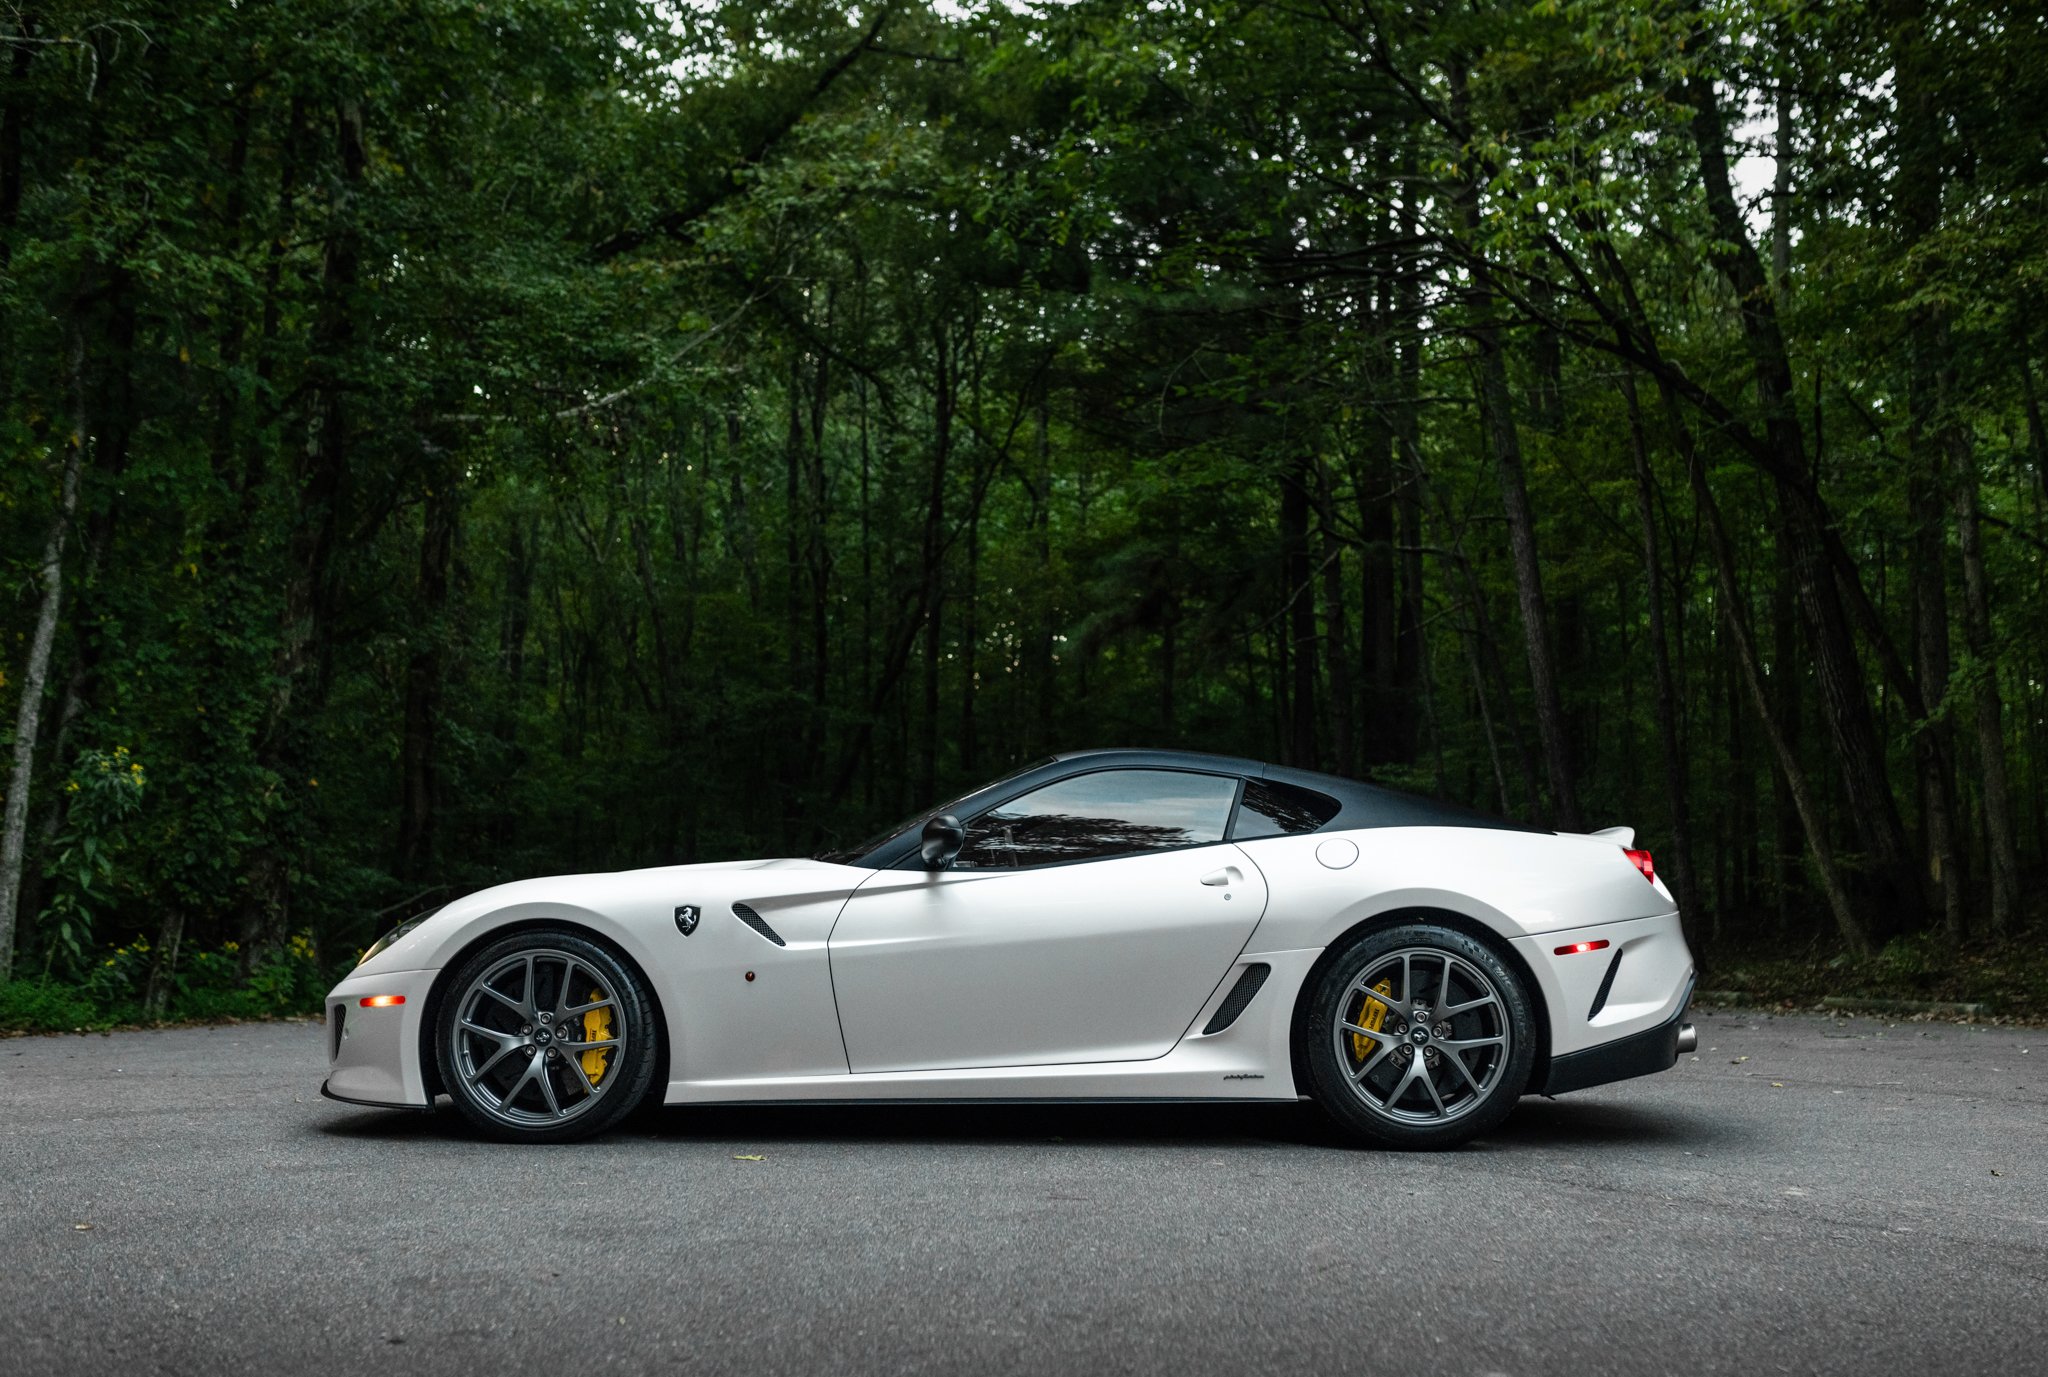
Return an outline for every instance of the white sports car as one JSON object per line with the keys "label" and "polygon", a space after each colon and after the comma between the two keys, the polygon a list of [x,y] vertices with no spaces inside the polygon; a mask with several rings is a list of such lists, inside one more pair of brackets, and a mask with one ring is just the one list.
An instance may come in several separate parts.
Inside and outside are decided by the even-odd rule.
{"label": "white sports car", "polygon": [[1626,828],[1582,836],[1538,831],[1381,788],[1247,760],[1180,752],[1121,750],[1066,754],[1026,768],[857,846],[820,857],[679,866],[519,881],[472,894],[382,937],[328,997],[329,1097],[365,1105],[428,1108],[442,1092],[482,1130],[530,1143],[587,1137],[615,1123],[658,1087],[666,1104],[864,1101],[1313,1100],[1362,1140],[1402,1147],[1448,1147],[1494,1128],[1524,1093],[1555,1094],[1671,1067],[1696,1037],[1682,1021],[1695,975],[1673,900]]}

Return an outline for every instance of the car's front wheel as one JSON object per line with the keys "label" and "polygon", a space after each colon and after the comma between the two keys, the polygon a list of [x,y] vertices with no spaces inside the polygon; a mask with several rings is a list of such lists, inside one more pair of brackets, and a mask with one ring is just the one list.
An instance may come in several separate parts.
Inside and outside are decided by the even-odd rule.
{"label": "car's front wheel", "polygon": [[1401,1148],[1443,1148],[1462,1143],[1499,1125],[1525,1090],[1534,1060],[1536,1033],[1533,1005],[1522,980],[1489,946],[1459,931],[1432,924],[1414,924],[1368,933],[1352,940],[1323,972],[1304,1010],[1304,1049],[1316,1100],[1338,1123],[1370,1142]]}
{"label": "car's front wheel", "polygon": [[508,1141],[559,1142],[589,1137],[615,1124],[646,1096],[659,1056],[657,1023],[651,997],[637,974],[606,947],[568,929],[532,929],[515,933],[476,952],[453,973],[440,1007],[434,1034],[442,1083],[461,1112],[484,1131]]}

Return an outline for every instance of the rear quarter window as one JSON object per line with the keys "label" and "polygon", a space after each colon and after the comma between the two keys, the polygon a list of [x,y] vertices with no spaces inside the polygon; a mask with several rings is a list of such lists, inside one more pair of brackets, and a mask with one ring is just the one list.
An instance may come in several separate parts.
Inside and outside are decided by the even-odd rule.
{"label": "rear quarter window", "polygon": [[1342,808],[1336,799],[1318,792],[1274,781],[1254,779],[1246,781],[1243,796],[1232,819],[1231,840],[1238,841],[1267,837],[1314,832],[1334,818]]}

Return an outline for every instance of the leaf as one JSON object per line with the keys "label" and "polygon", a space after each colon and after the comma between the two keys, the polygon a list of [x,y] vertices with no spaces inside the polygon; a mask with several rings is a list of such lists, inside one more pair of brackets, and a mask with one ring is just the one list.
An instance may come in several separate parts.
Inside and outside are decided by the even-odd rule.
{"label": "leaf", "polygon": [[759,1162],[765,1160],[765,1156],[757,1154],[734,1154],[732,1159],[738,1161]]}

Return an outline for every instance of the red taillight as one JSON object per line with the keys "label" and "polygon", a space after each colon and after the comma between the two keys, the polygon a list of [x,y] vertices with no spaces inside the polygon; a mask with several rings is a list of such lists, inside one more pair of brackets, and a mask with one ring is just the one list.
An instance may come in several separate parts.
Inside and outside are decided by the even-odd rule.
{"label": "red taillight", "polygon": [[1582,941],[1555,948],[1555,955],[1562,956],[1592,952],[1608,948],[1611,944],[1606,938],[1587,941]]}
{"label": "red taillight", "polygon": [[1655,871],[1652,856],[1648,850],[1634,849],[1626,849],[1625,856],[1649,882],[1655,883]]}
{"label": "red taillight", "polygon": [[378,1008],[398,1006],[405,1004],[405,996],[393,994],[380,995],[364,997],[359,1001],[360,1006],[366,1008]]}

